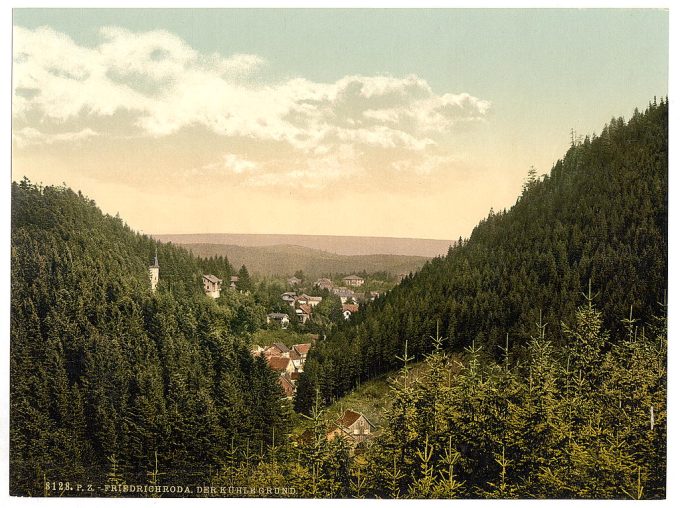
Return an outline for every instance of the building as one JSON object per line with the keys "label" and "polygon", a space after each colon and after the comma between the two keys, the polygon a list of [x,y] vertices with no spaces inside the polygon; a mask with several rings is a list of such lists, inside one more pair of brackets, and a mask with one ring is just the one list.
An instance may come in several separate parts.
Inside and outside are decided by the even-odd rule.
{"label": "building", "polygon": [[346,304],[350,300],[355,301],[355,293],[351,290],[345,287],[340,287],[338,288],[334,288],[333,291],[334,294],[340,297],[342,304]]}
{"label": "building", "polygon": [[282,374],[294,372],[294,366],[292,361],[288,357],[271,355],[273,356],[266,356],[267,363],[271,369],[278,372]]}
{"label": "building", "polygon": [[359,310],[359,306],[355,304],[343,304],[342,307],[342,311],[343,315],[346,320],[349,320],[351,316]]}
{"label": "building", "polygon": [[297,298],[297,302],[301,304],[307,304],[311,307],[313,308],[320,303],[323,299],[323,297],[319,297],[309,296],[305,294],[302,295],[301,295]]}
{"label": "building", "polygon": [[346,286],[354,287],[358,287],[364,284],[364,282],[365,282],[363,278],[356,275],[351,275],[346,277],[345,278],[344,276],[343,281]]}
{"label": "building", "polygon": [[268,357],[271,356],[278,356],[289,357],[290,349],[282,343],[277,342],[268,347],[264,351],[264,355]]}
{"label": "building", "polygon": [[267,324],[275,322],[279,323],[283,329],[287,328],[290,322],[289,316],[284,313],[268,313],[267,316]]}
{"label": "building", "polygon": [[327,278],[319,278],[314,284],[314,286],[321,290],[332,290],[334,286],[331,280]]}
{"label": "building", "polygon": [[208,275],[203,275],[204,290],[207,296],[214,298],[219,298],[221,289],[222,280],[211,274],[206,274]]}
{"label": "building", "polygon": [[279,376],[278,381],[282,388],[285,395],[284,398],[288,399],[292,399],[295,392],[295,386],[293,380],[289,376],[284,374],[284,375]]}
{"label": "building", "polygon": [[290,306],[294,306],[297,298],[297,296],[295,292],[286,292],[281,295],[281,299],[285,302],[289,304]]}
{"label": "building", "polygon": [[152,292],[155,292],[159,281],[159,267],[157,255],[157,250],[156,252],[153,264],[149,266],[149,274],[151,289]]}
{"label": "building", "polygon": [[398,282],[402,282],[405,278],[407,278],[409,274],[407,273],[399,273],[397,277],[398,278]]}
{"label": "building", "polygon": [[287,279],[287,283],[290,287],[294,287],[297,286],[302,283],[302,280],[299,278],[295,276],[294,276]]}
{"label": "building", "polygon": [[301,304],[296,310],[296,314],[300,323],[304,324],[311,318],[312,310],[311,306],[307,304]]}
{"label": "building", "polygon": [[229,288],[233,290],[236,290],[236,286],[239,280],[239,277],[234,275],[230,277],[230,283]]}
{"label": "building", "polygon": [[360,443],[369,438],[376,428],[363,414],[350,410],[345,410],[342,416],[335,423],[335,428],[330,431],[327,435],[327,439],[331,440],[336,437],[340,437],[344,439],[350,438],[356,444]]}
{"label": "building", "polygon": [[302,344],[297,344],[293,345],[293,349],[300,355],[300,357],[303,361],[306,360],[306,357],[311,347],[311,343],[304,343]]}

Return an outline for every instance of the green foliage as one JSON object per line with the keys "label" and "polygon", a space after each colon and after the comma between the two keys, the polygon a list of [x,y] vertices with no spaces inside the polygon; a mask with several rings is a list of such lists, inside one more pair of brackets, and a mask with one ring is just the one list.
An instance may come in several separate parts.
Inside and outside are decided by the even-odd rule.
{"label": "green foliage", "polygon": [[[120,219],[102,215],[93,202],[65,188],[36,186],[26,180],[12,185],[12,291],[11,300],[10,487],[12,494],[44,495],[44,481],[147,482],[147,472],[163,472],[162,482],[200,482],[206,480],[211,468],[219,468],[231,440],[261,442],[276,429],[281,437],[289,425],[276,376],[263,362],[251,358],[247,335],[264,323],[264,309],[249,295],[226,291],[216,302],[203,295],[201,278],[205,272],[225,277],[232,271],[226,258],[199,260],[185,250],[133,233]],[[160,267],[160,282],[155,293],[150,290],[148,267],[157,250]]]}

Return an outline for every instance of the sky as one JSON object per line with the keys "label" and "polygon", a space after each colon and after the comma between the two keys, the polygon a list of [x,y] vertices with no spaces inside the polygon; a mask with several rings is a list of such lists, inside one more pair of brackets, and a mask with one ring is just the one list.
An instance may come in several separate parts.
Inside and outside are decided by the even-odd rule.
{"label": "sky", "polygon": [[148,233],[257,233],[318,234],[453,239],[467,236],[483,216],[514,205],[530,166],[545,174],[569,147],[572,128],[580,136],[599,132],[612,117],[630,117],[635,107],[643,109],[653,97],[668,94],[668,12],[664,10],[463,9],[319,10],[271,9],[150,10],[14,9],[13,18],[12,177],[50,184],[65,184],[88,195],[108,214],[118,213],[132,228]]}

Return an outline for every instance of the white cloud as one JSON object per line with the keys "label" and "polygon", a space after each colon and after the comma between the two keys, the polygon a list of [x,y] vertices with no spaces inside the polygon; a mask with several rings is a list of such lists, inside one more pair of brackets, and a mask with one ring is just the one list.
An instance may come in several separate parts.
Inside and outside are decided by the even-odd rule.
{"label": "white cloud", "polygon": [[43,122],[58,124],[72,120],[84,123],[82,132],[99,119],[123,110],[133,118],[134,126],[153,138],[171,135],[188,126],[202,126],[221,136],[285,143],[305,162],[302,170],[276,170],[274,164],[258,165],[233,154],[225,156],[219,167],[234,174],[259,173],[253,182],[267,181],[266,170],[284,174],[299,171],[307,179],[316,170],[321,176],[318,181],[335,178],[332,161],[351,162],[338,154],[343,146],[352,145],[354,166],[365,150],[404,151],[423,154],[451,134],[456,124],[484,118],[490,107],[490,102],[465,94],[435,93],[426,80],[412,74],[404,77],[380,76],[346,76],[334,82],[326,83],[297,78],[266,84],[254,77],[266,62],[258,55],[238,54],[227,57],[199,52],[175,35],[162,30],[139,33],[116,27],[105,27],[100,30],[100,43],[92,48],[79,45],[67,36],[48,27],[29,29],[14,26],[14,81],[13,110],[16,118],[28,123],[37,117]]}
{"label": "white cloud", "polygon": [[45,133],[31,127],[25,127],[12,133],[12,137],[13,141],[19,149],[34,145],[51,144],[62,142],[71,142],[83,140],[100,135],[88,127],[76,132]]}

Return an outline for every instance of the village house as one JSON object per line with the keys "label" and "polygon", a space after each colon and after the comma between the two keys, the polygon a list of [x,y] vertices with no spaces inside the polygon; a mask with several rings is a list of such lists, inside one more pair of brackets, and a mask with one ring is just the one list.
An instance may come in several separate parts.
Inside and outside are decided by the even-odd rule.
{"label": "village house", "polygon": [[409,274],[407,273],[399,273],[397,276],[398,281],[399,283],[403,281]]}
{"label": "village house", "polygon": [[309,305],[313,308],[320,303],[323,299],[323,297],[319,297],[309,296],[305,294],[304,294],[300,296],[306,300],[307,301],[303,302]]}
{"label": "village house", "polygon": [[302,283],[302,280],[299,278],[295,276],[294,276],[287,279],[287,283],[290,287],[294,287],[297,286]]}
{"label": "village house", "polygon": [[266,348],[265,347],[264,353],[266,357],[273,356],[277,356],[290,357],[290,349],[281,342],[277,342]]}
{"label": "village house", "polygon": [[281,299],[285,302],[289,304],[290,306],[294,306],[296,301],[297,297],[295,292],[286,292],[281,294]]}
{"label": "village house", "polygon": [[285,395],[285,398],[291,400],[295,392],[295,386],[293,380],[286,374],[279,376],[278,381],[282,388]]}
{"label": "village house", "polygon": [[343,281],[346,286],[354,287],[358,287],[364,284],[364,282],[365,282],[363,278],[356,275],[351,275],[346,277],[345,278],[344,276]]}
{"label": "village house", "polygon": [[327,439],[330,440],[339,437],[346,440],[352,444],[358,444],[363,442],[370,437],[376,428],[363,414],[352,410],[345,410],[342,416],[335,423],[335,427],[327,433]]}
{"label": "village house", "polygon": [[222,280],[211,274],[203,275],[203,280],[204,290],[207,295],[215,299],[219,298],[221,289]]}
{"label": "village house", "polygon": [[338,296],[339,296],[342,304],[346,304],[350,300],[355,301],[355,293],[351,290],[345,287],[339,287],[333,289],[333,293]]}
{"label": "village house", "polygon": [[327,278],[319,278],[314,284],[314,286],[321,290],[327,289],[328,291],[332,290],[334,286],[331,280]]}
{"label": "village house", "polygon": [[311,306],[307,304],[301,304],[296,310],[296,314],[300,323],[304,324],[311,318],[312,310]]}
{"label": "village house", "polygon": [[372,291],[369,293],[369,297],[370,301],[373,301],[381,296],[381,293],[377,291]]}
{"label": "village house", "polygon": [[286,329],[290,322],[289,316],[284,313],[268,313],[267,316],[267,324],[274,322],[280,324],[281,328]]}
{"label": "village house", "polygon": [[269,355],[271,356],[266,356],[266,360],[270,368],[273,370],[283,374],[287,373],[289,374],[295,371],[295,368],[291,360],[287,356],[283,356]]}
{"label": "village house", "polygon": [[342,307],[342,312],[345,320],[349,320],[351,316],[359,310],[359,306],[355,304],[343,304]]}
{"label": "village house", "polygon": [[303,344],[295,344],[292,349],[296,351],[300,356],[300,357],[303,361],[306,360],[307,355],[311,347],[311,343],[305,343]]}

